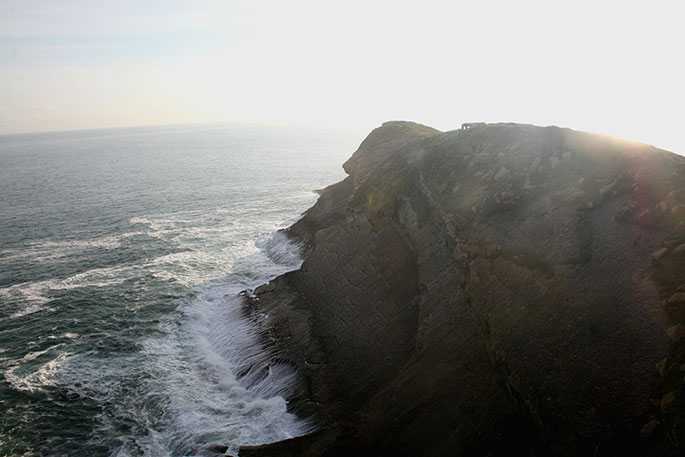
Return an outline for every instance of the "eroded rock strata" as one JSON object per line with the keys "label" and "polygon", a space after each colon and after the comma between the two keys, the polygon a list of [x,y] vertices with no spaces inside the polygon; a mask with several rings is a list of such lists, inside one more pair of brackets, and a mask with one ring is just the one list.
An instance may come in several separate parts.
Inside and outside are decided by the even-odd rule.
{"label": "eroded rock strata", "polygon": [[302,389],[292,394],[293,411],[314,416],[320,430],[313,435],[241,451],[241,456],[393,455],[397,456],[522,455],[677,455],[682,449],[684,350],[685,281],[685,158],[647,145],[559,128],[495,123],[446,133],[410,122],[389,122],[372,132],[344,165],[348,178],[323,190],[319,201],[287,232],[303,244],[304,263],[300,269],[284,275],[257,289],[246,302],[246,310],[262,328],[265,339],[276,348],[278,360],[296,365],[302,378]]}

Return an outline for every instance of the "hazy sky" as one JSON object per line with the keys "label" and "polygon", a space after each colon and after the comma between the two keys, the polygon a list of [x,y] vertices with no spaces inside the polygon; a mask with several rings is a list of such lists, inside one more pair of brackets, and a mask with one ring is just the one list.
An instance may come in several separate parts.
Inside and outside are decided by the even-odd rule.
{"label": "hazy sky", "polygon": [[476,1],[312,1],[11,0],[0,0],[0,133],[131,125],[216,121],[248,121],[351,126],[371,129],[387,119],[413,120],[450,130],[467,121],[509,121],[561,126],[613,134],[684,153],[685,70],[683,61],[685,38],[680,1]]}

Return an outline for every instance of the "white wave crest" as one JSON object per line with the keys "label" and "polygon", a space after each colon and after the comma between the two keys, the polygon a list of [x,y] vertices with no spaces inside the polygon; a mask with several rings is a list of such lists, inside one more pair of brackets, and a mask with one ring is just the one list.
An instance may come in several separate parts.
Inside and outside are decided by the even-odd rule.
{"label": "white wave crest", "polygon": [[[10,367],[5,371],[4,376],[7,381],[15,390],[32,392],[46,386],[53,386],[57,384],[57,378],[65,362],[72,354],[66,352],[59,355],[55,358],[42,365],[36,370],[30,370],[26,373],[21,373],[22,365],[14,365]],[[35,359],[47,351],[42,351],[39,353],[32,353],[27,360]]]}
{"label": "white wave crest", "polygon": [[31,260],[32,262],[41,263],[58,259],[93,248],[114,249],[121,246],[127,239],[132,237],[146,235],[146,232],[138,231],[134,231],[121,234],[86,240],[75,240],[57,241],[41,240],[28,242],[21,248],[13,248],[0,251],[0,259],[7,261]]}

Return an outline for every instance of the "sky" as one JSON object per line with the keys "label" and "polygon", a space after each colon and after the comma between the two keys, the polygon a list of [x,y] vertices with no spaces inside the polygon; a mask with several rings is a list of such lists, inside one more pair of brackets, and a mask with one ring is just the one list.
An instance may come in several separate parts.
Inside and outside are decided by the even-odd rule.
{"label": "sky", "polygon": [[511,1],[356,1],[262,0],[240,1],[190,0],[0,0],[0,133],[204,122],[257,122],[371,129],[390,119],[414,120],[443,130],[457,129],[462,122],[517,122],[559,126],[610,134],[685,154],[682,110],[685,105],[684,29],[678,1],[527,0]]}

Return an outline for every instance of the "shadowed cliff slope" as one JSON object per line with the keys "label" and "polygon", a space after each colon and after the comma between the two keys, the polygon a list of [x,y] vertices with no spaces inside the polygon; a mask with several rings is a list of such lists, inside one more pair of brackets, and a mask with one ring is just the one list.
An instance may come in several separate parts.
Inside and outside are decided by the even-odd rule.
{"label": "shadowed cliff slope", "polygon": [[683,328],[685,309],[685,158],[649,146],[566,129],[512,124],[483,125],[464,131],[442,132],[410,122],[389,122],[371,133],[344,166],[350,177],[324,190],[318,202],[288,232],[303,243],[304,262],[300,270],[288,273],[257,289],[245,308],[261,327],[265,338],[277,348],[279,363],[295,363],[302,377],[302,389],[291,398],[294,410],[317,418],[320,432],[269,446],[242,449],[241,456],[260,455],[559,455],[677,455],[682,438]]}

